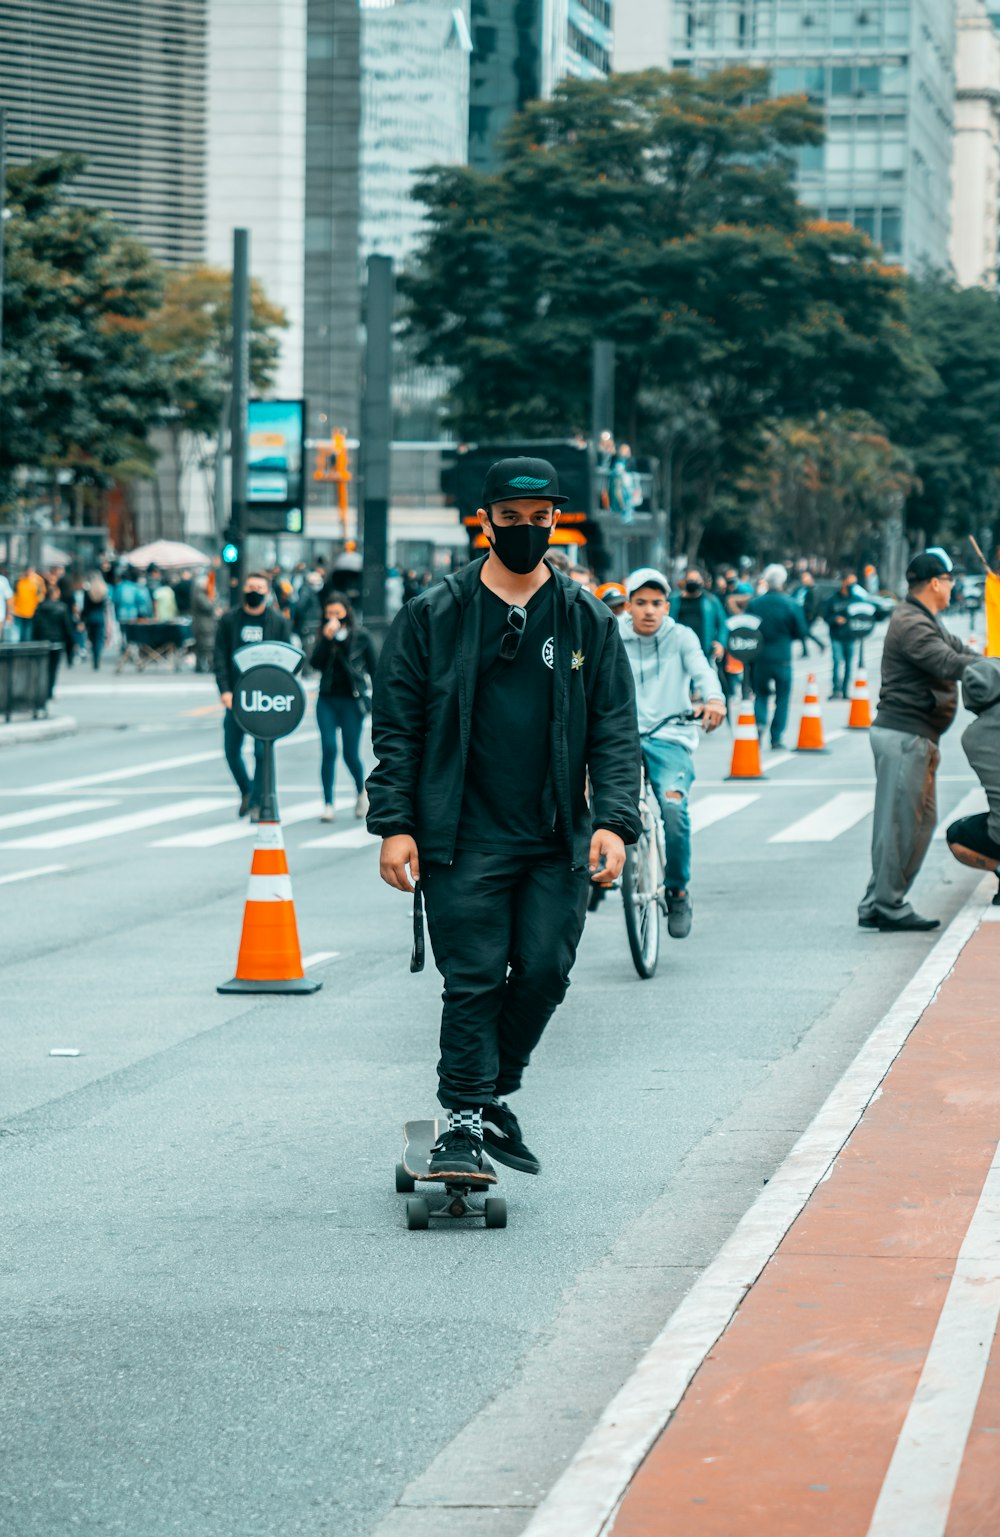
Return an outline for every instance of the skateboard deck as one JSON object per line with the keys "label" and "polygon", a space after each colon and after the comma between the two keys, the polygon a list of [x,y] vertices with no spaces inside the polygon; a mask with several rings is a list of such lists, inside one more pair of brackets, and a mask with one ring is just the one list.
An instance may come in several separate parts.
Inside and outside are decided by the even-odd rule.
{"label": "skateboard deck", "polygon": [[401,1164],[411,1179],[429,1182],[442,1183],[468,1184],[475,1187],[484,1187],[498,1183],[496,1169],[484,1154],[481,1173],[477,1176],[463,1175],[429,1175],[428,1168],[432,1148],[441,1133],[448,1129],[448,1121],[446,1116],[438,1119],[410,1121],[404,1124],[404,1147]]}

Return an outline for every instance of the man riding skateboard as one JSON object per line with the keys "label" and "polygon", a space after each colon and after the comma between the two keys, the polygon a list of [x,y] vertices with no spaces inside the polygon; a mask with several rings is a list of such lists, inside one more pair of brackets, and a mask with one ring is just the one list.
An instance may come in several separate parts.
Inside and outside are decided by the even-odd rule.
{"label": "man riding skateboard", "polygon": [[584,921],[591,876],[616,877],[638,832],[639,752],[634,685],[616,621],[607,607],[544,560],[563,503],[555,468],[544,459],[516,458],[497,461],[487,473],[479,518],[490,553],[414,598],[397,616],[386,640],[373,688],[373,745],[378,762],[368,781],[368,829],[383,838],[379,872],[388,884],[406,893],[420,880],[436,962],[444,980],[438,1096],[450,1122],[432,1150],[430,1176],[476,1177],[483,1170],[483,1144],[498,1161],[532,1174],[541,1169],[505,1099],[521,1086],[523,1069],[566,991]]}

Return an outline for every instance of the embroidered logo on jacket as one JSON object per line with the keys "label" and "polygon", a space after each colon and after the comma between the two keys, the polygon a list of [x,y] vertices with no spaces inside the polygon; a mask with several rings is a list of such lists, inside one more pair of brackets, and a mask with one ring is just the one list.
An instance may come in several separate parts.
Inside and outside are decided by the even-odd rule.
{"label": "embroidered logo on jacket", "polygon": [[583,667],[585,659],[584,653],[580,650],[574,650],[572,654],[571,667],[572,670],[577,670]]}

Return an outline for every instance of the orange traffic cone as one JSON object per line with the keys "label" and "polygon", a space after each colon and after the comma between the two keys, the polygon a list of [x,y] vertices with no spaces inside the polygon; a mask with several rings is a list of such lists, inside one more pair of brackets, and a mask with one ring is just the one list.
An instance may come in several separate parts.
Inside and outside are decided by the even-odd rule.
{"label": "orange traffic cone", "polygon": [[851,701],[848,722],[848,729],[866,730],[872,726],[872,719],[866,672],[860,666],[855,675],[851,688]]}
{"label": "orange traffic cone", "polygon": [[796,751],[803,752],[826,752],[820,703],[815,674],[808,675]]}
{"label": "orange traffic cone", "polygon": [[748,700],[742,700],[734,735],[733,751],[729,779],[763,778],[759,740],[752,702]]}
{"label": "orange traffic cone", "polygon": [[236,972],[233,979],[217,988],[218,993],[313,993],[323,985],[320,981],[306,978],[303,970],[291,884],[280,823],[261,821],[254,850]]}

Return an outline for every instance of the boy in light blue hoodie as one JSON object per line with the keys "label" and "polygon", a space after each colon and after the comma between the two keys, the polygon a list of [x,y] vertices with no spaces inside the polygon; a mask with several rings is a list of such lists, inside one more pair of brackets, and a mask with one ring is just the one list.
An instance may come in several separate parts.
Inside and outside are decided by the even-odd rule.
{"label": "boy in light blue hoodie", "polygon": [[[665,719],[693,710],[705,731],[715,730],[727,716],[717,674],[705,656],[695,631],[669,618],[670,585],[665,575],[653,568],[640,568],[627,578],[628,609],[619,622],[635,682],[641,743],[647,775],[660,803],[664,820],[668,930],[673,938],[686,938],[691,929],[689,792],[695,776],[693,761],[699,726]],[[691,705],[692,684],[701,696],[701,704]]]}

